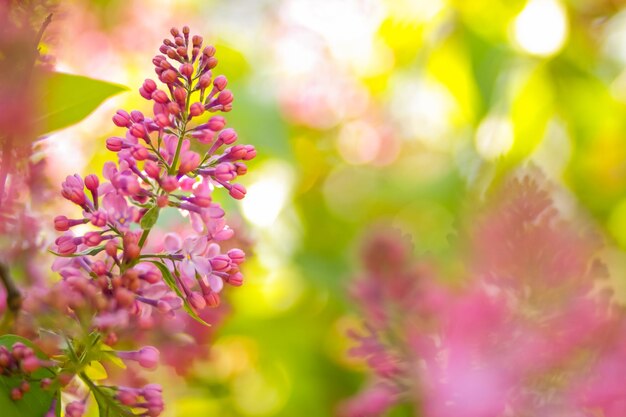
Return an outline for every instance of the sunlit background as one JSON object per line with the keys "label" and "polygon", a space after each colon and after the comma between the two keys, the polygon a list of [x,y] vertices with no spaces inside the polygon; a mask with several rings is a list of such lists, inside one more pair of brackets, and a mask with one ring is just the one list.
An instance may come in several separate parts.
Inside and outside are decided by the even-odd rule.
{"label": "sunlit background", "polygon": [[347,283],[359,270],[355,255],[367,226],[384,222],[411,234],[416,251],[444,259],[463,202],[469,194],[478,195],[506,173],[526,163],[542,170],[546,176],[576,197],[617,248],[606,252],[616,276],[625,268],[626,230],[626,13],[623,0],[359,0],[224,0],[65,1],[51,29],[57,69],[127,85],[132,90],[108,101],[85,121],[48,139],[49,174],[56,183],[69,174],[97,171],[113,156],[104,146],[106,138],[118,132],[109,119],[117,108],[148,110],[149,105],[136,91],[146,77],[154,78],[151,59],[170,27],[187,25],[217,47],[218,69],[227,76],[235,96],[234,110],[226,116],[244,142],[256,145],[259,155],[242,181],[249,191],[245,200],[231,211],[240,212],[246,232],[255,245],[246,269],[247,284],[231,293],[231,312],[214,343],[210,360],[195,364],[192,378],[180,378],[163,369],[157,377],[166,386],[167,416],[331,416],[341,400],[355,393],[363,381],[363,365],[346,355],[346,331],[357,319],[345,293]]}

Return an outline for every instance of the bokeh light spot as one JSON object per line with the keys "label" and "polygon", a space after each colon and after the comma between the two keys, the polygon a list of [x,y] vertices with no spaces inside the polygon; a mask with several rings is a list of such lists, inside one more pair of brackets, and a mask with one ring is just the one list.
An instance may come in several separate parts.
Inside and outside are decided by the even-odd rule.
{"label": "bokeh light spot", "polygon": [[522,11],[517,17],[514,22],[513,31],[513,35],[516,42],[522,49],[531,54],[541,56],[549,56],[554,54],[560,50],[564,44],[568,33],[568,26],[566,13],[564,8],[560,3],[555,0],[530,0]]}

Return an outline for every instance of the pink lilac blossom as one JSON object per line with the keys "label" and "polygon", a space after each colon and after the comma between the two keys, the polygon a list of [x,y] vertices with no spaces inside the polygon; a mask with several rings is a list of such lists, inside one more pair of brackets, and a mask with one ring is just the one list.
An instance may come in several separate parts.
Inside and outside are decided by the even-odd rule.
{"label": "pink lilac blossom", "polygon": [[466,266],[462,283],[456,286],[442,284],[436,266],[414,260],[408,241],[395,231],[379,231],[366,243],[364,253],[365,273],[353,284],[352,293],[362,309],[366,325],[363,331],[352,331],[351,335],[358,343],[351,353],[366,360],[374,375],[370,384],[362,393],[341,405],[340,414],[353,417],[380,416],[396,404],[407,403],[414,405],[416,414],[428,417],[541,416],[623,416],[626,409],[626,395],[619,378],[626,362],[626,321],[623,309],[612,301],[610,291],[597,289],[607,277],[606,269],[596,256],[601,242],[595,234],[579,230],[579,223],[564,220],[551,202],[549,193],[534,179],[527,177],[509,180],[461,230],[459,250]]}
{"label": "pink lilac blossom", "polygon": [[[217,61],[214,46],[204,46],[201,36],[190,36],[189,27],[171,30],[172,39],[165,39],[158,55],[153,60],[156,74],[163,87],[148,78],[139,89],[139,95],[152,102],[153,116],[145,116],[142,112],[118,110],[112,123],[126,130],[124,135],[107,139],[106,147],[117,154],[117,162],[109,161],[103,167],[103,182],[94,173],[83,178],[77,174],[68,176],[61,186],[61,196],[81,208],[83,215],[73,219],[61,214],[54,219],[54,228],[63,234],[56,239],[52,249],[58,256],[53,268],[62,278],[50,288],[34,288],[26,294],[16,326],[20,334],[37,339],[37,329],[54,327],[60,342],[47,350],[59,360],[49,366],[57,374],[47,386],[66,387],[79,393],[87,388],[94,393],[97,401],[115,402],[114,407],[128,413],[157,417],[164,409],[160,386],[150,384],[141,388],[98,385],[87,376],[77,359],[88,354],[106,361],[107,355],[114,355],[126,362],[135,362],[145,369],[154,369],[160,361],[159,347],[137,345],[137,332],[158,332],[154,326],[185,322],[190,317],[204,324],[204,319],[218,319],[220,314],[207,313],[208,307],[218,307],[225,284],[238,287],[242,282],[241,265],[245,259],[244,251],[228,246],[222,247],[223,242],[233,237],[234,231],[226,225],[224,209],[212,198],[223,189],[236,200],[245,197],[245,187],[233,182],[247,171],[246,162],[257,156],[253,145],[236,145],[237,135],[221,115],[207,117],[207,113],[226,112],[232,110],[233,96],[227,88],[226,76],[213,74]],[[162,247],[148,238],[161,210],[177,209],[189,218],[190,222],[183,234],[169,232]],[[81,417],[88,406],[84,400],[68,403],[64,409],[68,416]],[[122,337],[125,346],[138,346],[136,350],[110,350]],[[210,333],[196,332],[195,341],[207,341]],[[34,360],[27,359],[24,370],[36,367]],[[85,385],[73,384],[73,379],[81,379]],[[74,233],[78,226],[85,226],[81,233]],[[189,315],[179,312],[184,308]]]}

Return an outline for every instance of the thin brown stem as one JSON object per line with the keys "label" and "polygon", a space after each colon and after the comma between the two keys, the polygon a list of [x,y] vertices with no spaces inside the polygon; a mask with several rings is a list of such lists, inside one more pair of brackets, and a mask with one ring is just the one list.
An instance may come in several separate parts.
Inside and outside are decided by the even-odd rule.
{"label": "thin brown stem", "polygon": [[9,310],[16,316],[19,311],[22,304],[22,296],[20,291],[11,277],[8,267],[0,262],[0,280],[5,288],[7,293],[6,296],[7,306]]}

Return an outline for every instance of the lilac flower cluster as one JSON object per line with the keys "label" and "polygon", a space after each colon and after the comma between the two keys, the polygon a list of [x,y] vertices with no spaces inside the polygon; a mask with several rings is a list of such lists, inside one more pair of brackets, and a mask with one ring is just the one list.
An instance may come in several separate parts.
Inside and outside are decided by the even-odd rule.
{"label": "lilac flower cluster", "polygon": [[626,414],[626,399],[621,380],[626,368],[626,313],[612,301],[611,292],[606,290],[607,268],[595,257],[600,244],[594,233],[582,233],[573,222],[563,220],[551,202],[549,193],[533,179],[512,180],[466,223],[460,235],[459,253],[466,263],[461,276],[446,280],[460,284],[455,287],[441,283],[437,266],[413,259],[410,246],[397,232],[378,231],[367,243],[363,256],[366,270],[353,287],[353,295],[361,307],[367,324],[365,330],[350,333],[358,343],[351,353],[365,359],[375,375],[367,389],[343,405],[341,414],[351,417],[381,416],[398,403],[412,404],[418,414],[428,417],[539,416],[591,416],[621,417]]}
{"label": "lilac flower cluster", "polygon": [[[87,363],[83,358],[102,361],[112,354],[125,361],[132,361],[147,369],[154,369],[159,362],[159,349],[148,345],[135,351],[109,351],[104,347],[115,345],[128,328],[146,328],[165,317],[173,317],[181,307],[200,322],[200,310],[220,305],[220,295],[225,285],[240,286],[244,282],[240,267],[246,258],[241,249],[222,250],[219,243],[233,237],[234,233],[226,224],[224,210],[213,198],[214,190],[223,188],[236,200],[246,195],[245,187],[233,181],[247,172],[246,162],[256,157],[254,146],[236,144],[237,134],[220,114],[204,117],[206,113],[227,112],[232,109],[233,95],[227,88],[226,76],[212,74],[217,62],[214,46],[204,46],[201,36],[190,37],[189,27],[171,30],[172,39],[166,39],[153,61],[158,78],[165,86],[160,89],[155,81],[147,79],[139,90],[140,95],[153,103],[153,115],[149,118],[139,111],[118,111],[113,117],[114,124],[125,129],[125,135],[107,138],[106,147],[117,154],[117,162],[107,162],[103,169],[104,182],[96,175],[69,175],[62,184],[61,196],[80,207],[82,215],[76,219],[61,215],[54,219],[54,229],[64,233],[55,240],[54,251],[59,257],[52,266],[63,278],[47,291],[30,291],[23,305],[32,317],[43,316],[47,310],[60,311],[75,323],[65,327],[68,347],[66,361],[61,360],[59,375],[78,375],[99,401],[104,398],[122,410],[143,409],[142,415],[157,417],[164,408],[160,388],[152,384],[141,388],[97,386],[83,371]],[[190,228],[182,234],[168,232],[162,242],[150,242],[149,235],[161,212],[169,209],[177,209],[190,219]],[[85,411],[85,401],[76,401],[66,405],[66,415],[80,417]]]}

